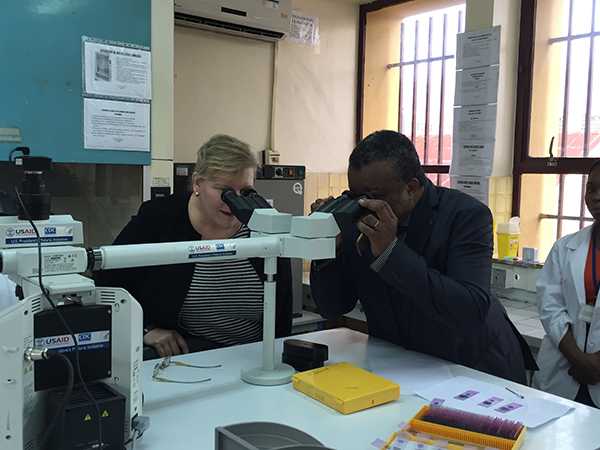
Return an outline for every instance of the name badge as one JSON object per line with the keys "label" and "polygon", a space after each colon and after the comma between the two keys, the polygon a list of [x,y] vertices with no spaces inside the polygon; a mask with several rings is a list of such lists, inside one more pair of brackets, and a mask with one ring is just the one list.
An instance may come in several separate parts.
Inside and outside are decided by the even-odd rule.
{"label": "name badge", "polygon": [[587,323],[591,323],[593,318],[594,308],[594,306],[586,304],[585,304],[581,306],[578,319]]}

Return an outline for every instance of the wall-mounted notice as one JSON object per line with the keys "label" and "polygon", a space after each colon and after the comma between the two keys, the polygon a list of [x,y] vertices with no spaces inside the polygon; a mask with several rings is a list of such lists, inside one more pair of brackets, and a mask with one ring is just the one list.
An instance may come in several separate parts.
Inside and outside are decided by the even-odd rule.
{"label": "wall-mounted notice", "polygon": [[492,28],[480,31],[462,33],[457,35],[457,69],[469,68],[499,64],[500,44],[500,25]]}
{"label": "wall-mounted notice", "polygon": [[495,138],[497,109],[496,105],[481,105],[479,106],[466,106],[455,110],[454,119],[454,127],[453,136],[460,136],[460,140],[467,141],[494,142]]}
{"label": "wall-mounted notice", "polygon": [[475,32],[458,34],[457,62],[454,117],[452,162],[450,171],[452,187],[469,194],[486,204],[489,200],[489,178],[492,174],[493,167],[496,126],[499,70],[500,26]]}
{"label": "wall-mounted notice", "polygon": [[483,67],[475,69],[466,69],[456,72],[456,79],[455,106],[472,105],[476,105],[492,103],[496,103],[497,99],[499,75],[499,66],[491,66],[489,67]]}
{"label": "wall-mounted notice", "polygon": [[116,101],[100,99],[84,98],[84,149],[140,151],[150,152],[150,104],[146,103]]}
{"label": "wall-mounted notice", "polygon": [[489,177],[473,176],[451,176],[451,188],[459,190],[472,196],[484,204],[488,205],[489,201]]}
{"label": "wall-mounted notice", "polygon": [[137,47],[104,43],[85,37],[83,41],[84,75],[84,95],[122,98],[146,101],[151,99],[151,54],[150,50]]}
{"label": "wall-mounted notice", "polygon": [[319,44],[320,37],[319,32],[319,21],[318,17],[305,16],[295,12],[292,16],[290,33],[287,39],[292,42],[303,44],[315,47]]}
{"label": "wall-mounted notice", "polygon": [[453,153],[450,173],[454,175],[466,175],[489,176],[492,172],[494,149],[494,143],[457,142],[455,141],[453,145]]}
{"label": "wall-mounted notice", "polygon": [[455,109],[454,114],[453,150],[452,157],[451,174],[458,175],[490,176],[492,171],[495,141],[496,119],[496,105],[482,105],[480,106],[468,106]]}

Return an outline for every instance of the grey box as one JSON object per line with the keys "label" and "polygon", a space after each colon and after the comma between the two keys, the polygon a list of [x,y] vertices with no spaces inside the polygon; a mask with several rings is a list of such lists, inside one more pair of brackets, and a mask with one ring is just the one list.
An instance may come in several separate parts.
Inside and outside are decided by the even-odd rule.
{"label": "grey box", "polygon": [[215,450],[319,450],[335,450],[324,446],[316,439],[304,432],[289,426],[281,424],[268,422],[248,422],[215,428]]}

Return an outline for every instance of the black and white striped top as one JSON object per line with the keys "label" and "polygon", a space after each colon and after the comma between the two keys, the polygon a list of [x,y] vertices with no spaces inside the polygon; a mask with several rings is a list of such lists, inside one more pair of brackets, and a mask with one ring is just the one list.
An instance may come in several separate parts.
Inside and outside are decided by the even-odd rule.
{"label": "black and white striped top", "polygon": [[[226,345],[234,345],[258,340],[262,337],[263,283],[248,259],[212,262],[197,262],[195,266],[192,280],[179,317],[179,326],[192,335],[199,336]],[[250,236],[250,230],[244,225],[232,238],[246,238]]]}

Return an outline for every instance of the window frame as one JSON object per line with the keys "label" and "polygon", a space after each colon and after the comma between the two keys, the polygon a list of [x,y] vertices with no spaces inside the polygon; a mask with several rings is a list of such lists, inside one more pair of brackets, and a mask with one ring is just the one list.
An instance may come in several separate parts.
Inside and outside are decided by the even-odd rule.
{"label": "window frame", "polygon": [[[537,0],[521,0],[521,11],[518,60],[517,92],[514,145],[512,216],[519,216],[522,196],[522,176],[529,174],[559,175],[559,190],[562,191],[564,186],[564,176],[569,174],[582,175],[582,194],[579,217],[562,215],[564,196],[559,191],[559,203],[556,215],[541,214],[540,218],[557,219],[557,236],[561,236],[561,225],[563,220],[579,220],[581,225],[591,220],[585,217],[585,207],[584,196],[586,177],[590,169],[597,159],[584,157],[531,157],[530,152],[530,141],[535,41]],[[600,6],[600,2],[596,1],[595,5]],[[584,132],[586,137],[588,133],[587,128]],[[589,58],[593,60],[593,51]],[[567,64],[571,63],[567,55]]]}
{"label": "window frame", "polygon": [[[365,56],[366,34],[367,14],[376,11],[401,4],[411,2],[415,0],[376,0],[369,3],[359,5],[359,12],[358,52],[358,65],[356,101],[356,116],[355,143],[357,144],[362,140],[364,95],[365,65]],[[450,173],[450,165],[430,165],[422,164],[423,171],[427,174],[435,174],[438,176]],[[400,113],[398,119],[400,122]],[[398,101],[401,101],[399,97]]]}

